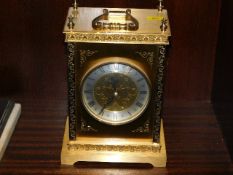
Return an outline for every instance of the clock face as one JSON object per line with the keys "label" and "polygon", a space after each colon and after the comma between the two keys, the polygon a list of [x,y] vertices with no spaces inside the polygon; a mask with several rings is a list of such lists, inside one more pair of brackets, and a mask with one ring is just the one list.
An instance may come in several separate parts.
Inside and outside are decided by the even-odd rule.
{"label": "clock face", "polygon": [[84,106],[90,115],[99,121],[106,124],[111,125],[122,125],[133,121],[139,117],[145,110],[148,105],[150,97],[150,86],[146,77],[143,73],[134,67],[128,64],[116,63],[107,63],[94,68],[85,76],[81,84],[81,88],[82,100]]}

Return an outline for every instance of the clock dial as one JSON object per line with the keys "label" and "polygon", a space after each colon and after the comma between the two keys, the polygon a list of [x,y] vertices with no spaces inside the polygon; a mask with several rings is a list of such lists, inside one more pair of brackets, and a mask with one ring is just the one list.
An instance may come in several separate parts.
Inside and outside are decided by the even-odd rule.
{"label": "clock dial", "polygon": [[147,106],[149,101],[150,95],[150,87],[147,79],[145,75],[134,67],[127,64],[117,63],[108,63],[95,68],[83,79],[82,84],[81,92],[82,96],[82,101],[86,109],[91,115],[93,117],[101,122],[111,125],[122,125],[130,122],[136,119],[143,113]]}

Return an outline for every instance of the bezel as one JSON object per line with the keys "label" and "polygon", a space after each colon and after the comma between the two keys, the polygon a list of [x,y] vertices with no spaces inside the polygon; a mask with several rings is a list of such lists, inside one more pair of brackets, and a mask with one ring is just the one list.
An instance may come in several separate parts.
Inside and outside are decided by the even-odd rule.
{"label": "bezel", "polygon": [[[109,125],[124,125],[136,120],[136,119],[140,117],[147,108],[149,104],[151,96],[151,82],[149,78],[149,73],[144,64],[143,64],[138,61],[123,57],[108,57],[93,61],[97,63],[89,63],[84,74],[81,79],[80,88],[82,103],[87,112],[95,119],[100,122]],[[122,111],[117,111],[119,116],[125,114],[129,117],[129,113],[133,113],[130,118],[128,118],[119,121],[111,121],[106,119],[106,117],[102,117],[95,112],[94,113],[88,102],[85,95],[84,97],[84,91],[87,89],[83,89],[86,85],[88,77],[92,76],[94,71],[95,72],[101,71],[102,76],[107,75],[107,74],[117,72],[113,67],[113,71],[107,71],[107,69],[100,69],[108,66],[110,66],[108,65],[114,66],[115,63],[117,67],[118,66],[120,65],[129,67],[129,69],[135,70],[135,72],[139,74],[140,80],[142,77],[145,81],[146,87],[143,87],[145,88],[138,91],[142,92],[148,90],[148,95],[144,98],[148,98],[141,104],[139,101],[141,97],[140,94],[144,94],[139,92],[135,101],[131,106],[139,106],[137,103],[140,103],[140,108],[134,114],[133,112],[126,109]],[[105,115],[114,115],[114,112],[112,112],[104,111],[108,114]],[[99,104],[95,104],[97,109],[102,108]],[[140,83],[136,83],[136,80],[134,80],[138,89],[139,89],[138,84]],[[91,84],[90,85],[94,87],[94,85],[97,80]],[[133,75],[129,74],[132,80]],[[121,73],[126,74],[126,71]],[[94,94],[92,96],[94,99]],[[91,80],[88,81],[91,82]]]}

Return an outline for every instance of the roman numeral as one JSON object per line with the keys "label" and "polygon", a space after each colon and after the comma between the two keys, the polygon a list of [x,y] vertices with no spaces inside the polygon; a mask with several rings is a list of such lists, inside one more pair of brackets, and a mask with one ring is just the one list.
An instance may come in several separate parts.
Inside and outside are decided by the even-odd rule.
{"label": "roman numeral", "polygon": [[111,115],[111,116],[113,120],[117,121],[118,115],[114,113]]}
{"label": "roman numeral", "polygon": [[114,64],[114,70],[119,70],[119,64]]}
{"label": "roman numeral", "polygon": [[141,108],[143,105],[139,102],[137,102],[136,105]]}
{"label": "roman numeral", "polygon": [[99,112],[100,113],[98,114],[103,116],[104,114],[104,110],[102,110]]}
{"label": "roman numeral", "polygon": [[136,81],[139,82],[140,82],[144,80],[144,78],[141,78]]}
{"label": "roman numeral", "polygon": [[89,77],[87,79],[94,81],[96,79]]}
{"label": "roman numeral", "polygon": [[147,94],[147,91],[140,91],[140,94]]}
{"label": "roman numeral", "polygon": [[90,94],[94,92],[91,90],[86,90],[85,89],[84,93]]}
{"label": "roman numeral", "polygon": [[129,67],[127,73],[128,75],[133,69],[131,67]]}
{"label": "roman numeral", "polygon": [[103,67],[101,67],[99,68],[100,72],[105,73],[105,71]]}
{"label": "roman numeral", "polygon": [[91,101],[87,104],[91,107],[93,107],[95,104],[95,102],[93,101]]}

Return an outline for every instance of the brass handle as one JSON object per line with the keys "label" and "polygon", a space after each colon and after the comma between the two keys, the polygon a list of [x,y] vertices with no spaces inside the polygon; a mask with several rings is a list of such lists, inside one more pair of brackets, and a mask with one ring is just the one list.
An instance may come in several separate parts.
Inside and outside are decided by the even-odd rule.
{"label": "brass handle", "polygon": [[132,10],[128,9],[125,11],[108,11],[108,9],[103,9],[103,14],[95,18],[92,22],[92,27],[97,30],[107,30],[105,29],[112,30],[125,30],[134,31],[138,30],[139,26],[139,24],[136,18],[135,18],[131,15],[131,11]]}

